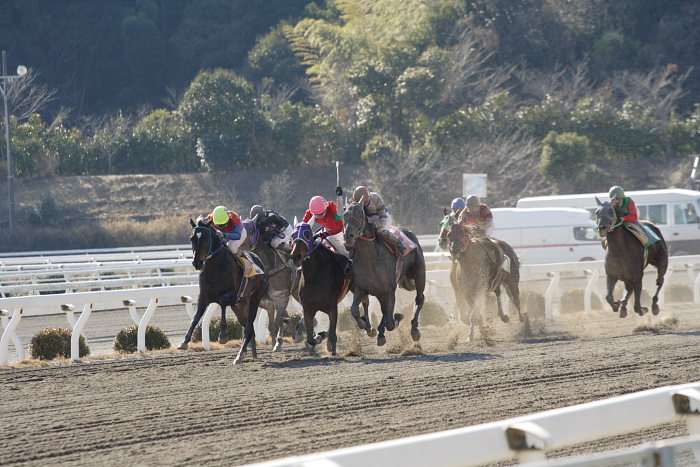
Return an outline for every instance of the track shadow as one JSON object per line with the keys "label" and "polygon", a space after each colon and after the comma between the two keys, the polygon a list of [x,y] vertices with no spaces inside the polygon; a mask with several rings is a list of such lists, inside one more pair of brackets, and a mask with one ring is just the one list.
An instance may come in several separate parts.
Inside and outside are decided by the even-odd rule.
{"label": "track shadow", "polygon": [[500,355],[485,353],[477,353],[469,352],[467,353],[459,353],[440,355],[417,355],[400,357],[400,356],[389,358],[377,358],[367,357],[363,358],[353,357],[316,357],[310,356],[306,358],[294,358],[281,362],[269,362],[261,364],[263,368],[302,368],[318,366],[330,366],[339,363],[353,363],[365,365],[370,365],[395,364],[398,362],[409,362],[413,361],[422,362],[460,362],[481,361],[501,358]]}
{"label": "track shadow", "polygon": [[520,342],[526,344],[537,344],[544,343],[561,342],[574,341],[579,338],[566,333],[558,332],[551,332],[543,331],[529,337],[522,338]]}

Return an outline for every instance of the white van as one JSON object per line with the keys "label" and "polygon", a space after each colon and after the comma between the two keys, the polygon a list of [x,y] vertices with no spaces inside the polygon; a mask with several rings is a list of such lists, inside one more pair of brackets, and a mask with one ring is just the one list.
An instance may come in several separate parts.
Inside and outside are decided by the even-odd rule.
{"label": "white van", "polygon": [[[672,255],[700,254],[700,219],[698,215],[700,208],[700,191],[681,189],[665,189],[661,190],[629,191],[624,193],[633,199],[637,208],[640,220],[649,220],[659,227]],[[593,214],[597,206],[595,195],[602,201],[609,199],[607,193],[591,193],[585,194],[532,197],[519,199],[516,206],[520,208],[551,207],[566,207],[585,208]]]}
{"label": "white van", "polygon": [[492,237],[505,241],[513,247],[523,264],[537,264],[594,260],[602,260],[605,256],[595,224],[588,211],[582,209],[564,208],[495,208],[490,210],[494,217],[495,230]]}

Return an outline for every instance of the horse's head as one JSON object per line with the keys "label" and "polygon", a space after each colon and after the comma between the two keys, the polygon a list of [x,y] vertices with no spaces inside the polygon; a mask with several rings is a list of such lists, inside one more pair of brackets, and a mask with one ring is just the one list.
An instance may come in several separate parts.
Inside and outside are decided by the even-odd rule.
{"label": "horse's head", "polygon": [[607,201],[601,202],[596,196],[596,200],[598,207],[595,212],[597,228],[599,235],[603,238],[611,231],[613,230],[617,221],[617,216],[614,208],[611,202]]}
{"label": "horse's head", "polygon": [[193,259],[192,263],[196,270],[202,270],[206,260],[221,249],[223,245],[215,230],[211,221],[206,222],[203,218],[199,217],[196,223],[190,218],[190,223],[193,228],[193,232],[190,238],[193,254]]}
{"label": "horse's head", "polygon": [[362,205],[356,202],[348,204],[344,213],[344,236],[345,244],[350,247],[353,247],[357,238],[363,235],[367,227],[367,219]]}
{"label": "horse's head", "polygon": [[461,223],[454,223],[449,226],[449,230],[446,236],[448,243],[450,252],[453,256],[457,256],[465,250],[469,241],[468,232],[466,228]]}
{"label": "horse's head", "polygon": [[302,261],[317,247],[310,224],[301,222],[296,224],[292,236],[292,248],[290,256],[295,266],[300,266]]}
{"label": "horse's head", "polygon": [[444,212],[445,215],[439,225],[440,230],[438,240],[439,247],[442,249],[448,249],[448,241],[447,236],[451,225],[457,223],[457,219],[452,215],[445,209]]}

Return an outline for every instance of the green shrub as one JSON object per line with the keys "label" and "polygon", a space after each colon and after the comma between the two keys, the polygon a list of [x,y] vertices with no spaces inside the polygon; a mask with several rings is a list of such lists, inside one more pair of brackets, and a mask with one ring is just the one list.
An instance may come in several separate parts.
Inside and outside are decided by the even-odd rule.
{"label": "green shrub", "polygon": [[289,313],[290,321],[286,329],[285,336],[288,337],[295,337],[295,330],[297,325],[302,319],[302,314],[294,313]]}
{"label": "green shrub", "polygon": [[[32,338],[29,349],[32,358],[44,360],[51,360],[59,357],[70,358],[71,354],[71,342],[72,330],[67,328],[51,328],[38,331]],[[83,357],[89,355],[90,351],[84,337],[80,335],[79,344],[79,357]]]}
{"label": "green shrub", "polygon": [[521,309],[522,312],[527,312],[531,319],[544,319],[545,315],[545,299],[543,294],[536,292],[527,290],[525,291],[521,291],[520,295]]}
{"label": "green shrub", "polygon": [[[562,314],[581,311],[584,311],[584,297],[585,289],[581,288],[577,288],[575,289],[569,289],[563,293],[560,299],[560,311]],[[596,309],[600,309],[603,305],[597,296],[598,295],[592,294],[591,299],[591,308]]]}
{"label": "green shrub", "polygon": [[[132,353],[137,351],[137,338],[138,328],[135,324],[121,330],[115,339],[113,347],[116,352],[127,353]],[[145,342],[147,350],[153,350],[166,349],[171,347],[170,341],[163,331],[157,327],[149,325],[146,329],[145,338]]]}
{"label": "green shrub", "polygon": [[[242,339],[242,327],[238,321],[234,318],[227,318],[226,322],[227,324],[227,330],[229,339]],[[220,327],[221,317],[215,317],[211,319],[209,330],[209,335],[210,341],[214,341],[218,340],[220,332]],[[192,342],[201,342],[202,338],[202,324],[200,322],[192,334]]]}

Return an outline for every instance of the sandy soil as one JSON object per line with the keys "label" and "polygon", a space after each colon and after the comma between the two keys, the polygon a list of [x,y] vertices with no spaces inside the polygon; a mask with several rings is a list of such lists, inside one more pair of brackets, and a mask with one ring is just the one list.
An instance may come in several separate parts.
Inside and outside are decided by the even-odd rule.
{"label": "sandy soil", "polygon": [[[372,339],[353,331],[340,334],[339,357],[330,358],[322,348],[312,355],[300,344],[288,344],[282,353],[271,353],[269,346],[260,346],[257,360],[248,359],[243,365],[232,365],[236,348],[209,352],[191,351],[34,368],[17,368],[0,371],[0,391],[3,446],[0,450],[0,465],[124,465],[242,464],[473,425],[658,387],[698,380],[700,341],[698,309],[680,304],[654,318],[631,316],[622,321],[611,312],[585,316],[571,313],[546,323],[533,323],[530,337],[523,338],[519,323],[490,322],[486,341],[478,330],[476,342],[465,344],[466,327],[425,327],[420,351],[412,346],[405,324],[389,335],[388,345],[379,349]],[[559,455],[629,446],[656,439],[686,435],[685,426],[679,423],[555,452]],[[652,331],[634,332],[640,326],[652,327]]]}

